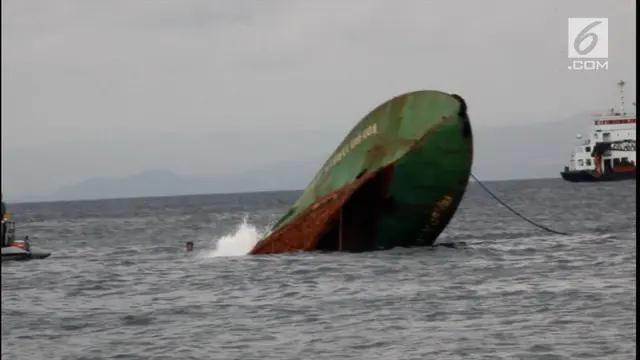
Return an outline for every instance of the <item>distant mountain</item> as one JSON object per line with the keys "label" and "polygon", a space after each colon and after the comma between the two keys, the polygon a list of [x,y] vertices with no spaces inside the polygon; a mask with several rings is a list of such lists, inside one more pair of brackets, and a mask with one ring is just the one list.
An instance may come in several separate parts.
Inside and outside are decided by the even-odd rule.
{"label": "distant mountain", "polygon": [[[61,187],[51,195],[22,197],[13,201],[42,201],[181,195],[194,194],[303,189],[342,138],[332,134],[322,144],[317,137],[311,149],[323,149],[323,154],[310,156],[301,151],[294,151],[295,146],[307,151],[313,136],[293,137],[284,146],[281,140],[272,139],[270,144],[253,141],[253,146],[245,145],[234,148],[234,155],[244,160],[235,162],[237,170],[220,170],[226,162],[214,159],[199,161],[210,164],[207,169],[220,171],[226,175],[192,176],[182,176],[168,170],[155,170],[124,177],[100,177],[88,179],[79,183]],[[568,159],[577,133],[584,133],[590,126],[588,113],[581,113],[565,120],[527,125],[474,127],[474,161],[473,172],[481,180],[500,180],[557,177]],[[197,151],[204,155],[213,153],[203,148]],[[212,154],[225,154],[225,150],[221,148]],[[179,164],[180,160],[176,159],[166,163]],[[287,162],[275,163],[264,159],[270,159],[275,162],[281,159]],[[299,158],[295,160],[290,160],[297,153]]]}
{"label": "distant mountain", "polygon": [[[248,173],[252,176],[240,179],[242,184],[254,179],[251,186],[260,187],[262,183],[273,181],[269,172],[271,168],[286,172],[289,167],[305,167],[318,156],[322,162],[349,130],[332,128],[318,131],[291,129],[275,129],[271,132],[261,132],[250,129],[240,132],[215,132],[164,134],[150,132],[147,136],[132,135],[125,133],[115,138],[107,137],[97,140],[90,139],[53,145],[25,143],[24,148],[2,149],[1,174],[5,200],[12,202],[29,200],[38,201],[51,197],[62,187],[74,187],[85,180],[100,181],[92,178],[123,178],[151,169],[166,169],[178,174],[192,177],[219,178],[233,177],[241,173]],[[308,176],[305,172],[298,180],[304,184]],[[224,187],[215,187],[220,191],[225,192]],[[234,180],[228,185],[234,187]]]}
{"label": "distant mountain", "polygon": [[189,193],[188,189],[195,189],[202,188],[206,183],[205,179],[191,178],[184,178],[168,170],[156,170],[154,171],[148,171],[128,177],[116,178],[92,178],[76,184],[62,187],[51,196],[52,200],[70,200],[135,197],[158,196],[173,194],[177,195]]}
{"label": "distant mountain", "polygon": [[76,184],[62,187],[53,194],[44,198],[49,201],[68,200],[83,200],[113,198],[146,197],[200,194],[245,192],[298,189],[305,186],[304,179],[310,180],[325,159],[311,159],[300,163],[288,163],[278,164],[268,167],[257,168],[224,176],[210,177],[205,176],[197,177],[181,176],[167,170],[158,170],[148,171],[131,176],[116,178],[92,178]]}

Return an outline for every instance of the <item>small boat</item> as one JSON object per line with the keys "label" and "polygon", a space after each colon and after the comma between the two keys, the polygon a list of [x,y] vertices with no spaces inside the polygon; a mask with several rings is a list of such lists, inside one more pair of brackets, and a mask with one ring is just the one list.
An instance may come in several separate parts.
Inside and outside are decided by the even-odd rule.
{"label": "small boat", "polygon": [[268,254],[315,250],[360,252],[389,249],[398,246],[432,246],[453,216],[466,190],[470,175],[473,155],[472,132],[465,102],[460,96],[432,90],[405,93],[390,99],[373,110],[356,125],[325,163],[299,198],[271,230],[270,234],[256,244],[249,254]]}
{"label": "small boat", "polygon": [[30,241],[26,238],[23,240],[19,239],[15,239],[15,223],[8,221],[2,221],[2,230],[3,234],[2,239],[1,257],[2,261],[19,260],[44,259],[50,256],[51,252],[45,250],[31,245]]}
{"label": "small boat", "polygon": [[577,135],[578,143],[574,148],[569,163],[561,173],[561,177],[567,182],[595,182],[629,180],[636,180],[636,114],[624,112],[624,80],[617,84],[620,88],[620,108],[617,112],[613,107],[607,114],[597,114],[593,120],[593,125],[589,137],[583,141],[581,133]]}

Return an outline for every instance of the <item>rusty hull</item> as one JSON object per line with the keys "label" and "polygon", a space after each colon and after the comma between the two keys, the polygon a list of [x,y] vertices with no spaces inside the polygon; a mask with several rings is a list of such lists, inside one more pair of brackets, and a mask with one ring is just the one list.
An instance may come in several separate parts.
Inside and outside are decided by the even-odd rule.
{"label": "rusty hull", "polygon": [[355,180],[339,189],[335,190],[324,196],[319,198],[310,206],[293,220],[269,235],[258,243],[254,247],[249,254],[255,255],[260,254],[273,254],[290,252],[311,251],[315,249],[321,237],[334,226],[335,222],[340,221],[340,213],[343,206],[356,191],[365,183],[376,175],[376,173],[367,173],[360,178]]}

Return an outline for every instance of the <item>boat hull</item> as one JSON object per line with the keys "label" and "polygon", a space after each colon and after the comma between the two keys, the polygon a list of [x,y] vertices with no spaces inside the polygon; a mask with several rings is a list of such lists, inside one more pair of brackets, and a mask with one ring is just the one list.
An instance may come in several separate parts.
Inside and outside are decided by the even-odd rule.
{"label": "boat hull", "polygon": [[271,233],[254,247],[250,254],[261,254],[316,250],[339,251],[368,251],[388,249],[398,246],[431,246],[452,218],[466,190],[473,158],[473,139],[465,102],[458,96],[436,91],[417,91],[396,97],[379,106],[358,123],[321,169],[301,196],[273,228]]}
{"label": "boat hull", "polygon": [[25,251],[24,249],[18,247],[12,246],[7,247],[3,247],[1,251],[1,257],[2,261],[20,261],[36,259],[43,259],[49,257],[52,253],[46,250],[33,246],[30,247],[29,251]]}
{"label": "boat hull", "polygon": [[636,171],[622,171],[618,172],[612,171],[606,173],[599,176],[593,171],[576,170],[574,171],[565,171],[561,172],[561,176],[563,180],[570,182],[576,183],[583,182],[606,182],[611,181],[634,180],[636,179]]}

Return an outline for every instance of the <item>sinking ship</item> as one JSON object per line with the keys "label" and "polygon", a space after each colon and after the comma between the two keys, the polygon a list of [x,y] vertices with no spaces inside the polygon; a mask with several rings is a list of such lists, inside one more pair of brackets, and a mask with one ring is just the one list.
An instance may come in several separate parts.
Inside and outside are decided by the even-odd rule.
{"label": "sinking ship", "polygon": [[453,216],[467,188],[473,160],[473,138],[465,101],[459,95],[430,90],[406,93],[393,98],[374,109],[358,123],[324,164],[298,199],[274,225],[270,233],[255,245],[250,254],[270,254],[314,250],[360,252],[389,249],[395,247],[432,246]]}

